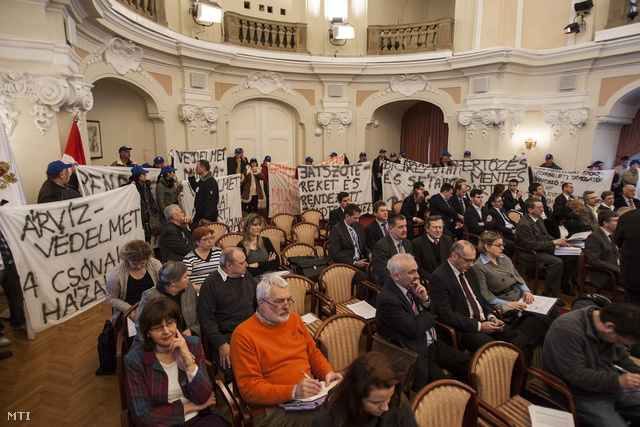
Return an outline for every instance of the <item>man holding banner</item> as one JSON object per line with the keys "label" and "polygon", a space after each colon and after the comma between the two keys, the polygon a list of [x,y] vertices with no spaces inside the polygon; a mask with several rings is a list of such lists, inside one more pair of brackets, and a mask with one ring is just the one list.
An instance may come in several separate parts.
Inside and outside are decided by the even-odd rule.
{"label": "man holding banner", "polygon": [[[41,187],[38,196],[38,203],[47,203],[78,198],[82,196],[77,189],[70,185],[71,172],[72,164],[64,163],[61,161],[50,162],[47,168],[47,179]],[[77,179],[74,179],[74,180],[77,185]]]}
{"label": "man holding banner", "polygon": [[189,184],[196,194],[195,199],[195,214],[192,227],[195,228],[202,225],[207,225],[208,223],[217,221],[218,217],[218,207],[219,193],[218,184],[210,171],[210,163],[206,160],[199,160],[196,166],[196,173],[200,176],[200,180],[196,182],[194,171],[189,171]]}

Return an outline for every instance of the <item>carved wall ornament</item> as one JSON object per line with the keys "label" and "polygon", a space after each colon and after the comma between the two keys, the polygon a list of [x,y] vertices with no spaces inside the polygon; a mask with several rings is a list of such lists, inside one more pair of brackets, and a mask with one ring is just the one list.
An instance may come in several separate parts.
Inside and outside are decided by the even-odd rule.
{"label": "carved wall ornament", "polygon": [[587,122],[588,116],[588,109],[584,108],[579,109],[547,110],[543,111],[543,122],[552,128],[552,137],[557,140],[561,133],[563,128],[562,123],[566,122],[569,124],[567,131],[569,138],[573,139],[579,129]]}
{"label": "carved wall ornament", "polygon": [[505,136],[507,131],[512,138],[516,127],[523,123],[525,119],[525,112],[522,110],[500,109],[484,109],[482,110],[459,110],[459,123],[466,128],[468,138],[472,139],[476,131],[476,123],[481,124],[480,130],[483,138],[487,135],[488,131],[495,125],[499,127],[501,140]]}
{"label": "carved wall ornament", "polygon": [[393,92],[396,92],[408,97],[422,91],[430,92],[435,94],[442,95],[443,92],[431,87],[424,76],[417,74],[406,74],[392,77],[388,88],[383,89],[374,96],[374,99],[384,96]]}
{"label": "carved wall ornament", "polygon": [[13,104],[17,98],[25,98],[35,104],[29,113],[35,117],[34,122],[39,132],[44,136],[51,125],[51,119],[54,115],[52,111],[57,113],[61,110],[67,111],[82,122],[82,115],[93,107],[93,99],[91,91],[92,85],[82,82],[82,75],[64,75],[59,77],[47,76],[35,76],[18,71],[0,71],[0,118],[4,123],[8,136],[11,136],[17,124],[15,118],[19,117],[20,111],[14,111]]}
{"label": "carved wall ornament", "polygon": [[324,131],[329,138],[333,130],[333,123],[337,123],[338,134],[341,136],[345,135],[347,127],[351,124],[352,120],[352,112],[340,112],[336,113],[330,112],[318,112],[318,123],[324,130]]}
{"label": "carved wall ornament", "polygon": [[117,37],[112,37],[101,47],[94,52],[93,57],[87,63],[87,67],[103,61],[113,66],[116,72],[121,75],[125,75],[130,71],[137,72],[151,82],[155,82],[152,76],[145,71],[141,64],[143,57],[143,50],[131,41],[122,39]]}
{"label": "carved wall ornament", "polygon": [[236,93],[242,90],[251,89],[256,89],[263,94],[267,95],[277,90],[288,94],[294,97],[298,95],[292,89],[290,85],[288,85],[284,82],[284,78],[281,74],[273,72],[264,72],[259,71],[250,73],[246,81],[232,91],[232,93]]}
{"label": "carved wall ornament", "polygon": [[181,104],[179,108],[179,119],[183,121],[188,127],[191,135],[195,135],[196,128],[195,119],[202,119],[201,128],[205,136],[208,135],[217,121],[218,115],[217,108],[213,107],[200,107],[189,104]]}

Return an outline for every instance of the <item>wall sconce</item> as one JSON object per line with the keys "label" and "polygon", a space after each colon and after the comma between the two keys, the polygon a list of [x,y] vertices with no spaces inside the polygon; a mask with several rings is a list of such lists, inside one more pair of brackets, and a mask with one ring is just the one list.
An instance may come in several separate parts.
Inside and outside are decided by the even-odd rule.
{"label": "wall sconce", "polygon": [[531,150],[532,148],[536,147],[537,143],[538,142],[534,140],[531,138],[527,138],[529,139],[525,140],[525,145],[527,150]]}
{"label": "wall sconce", "polygon": [[572,23],[568,25],[564,28],[564,34],[577,34],[586,29],[586,23],[582,15],[578,14],[575,18],[573,23]]}
{"label": "wall sconce", "polygon": [[[355,30],[353,26],[347,23],[343,22],[343,18],[333,18],[331,22],[331,27],[329,30],[329,35],[330,43],[335,46],[344,46],[348,39],[353,39],[355,36]],[[343,43],[337,43],[332,40],[343,40]]]}
{"label": "wall sconce", "polygon": [[630,0],[629,12],[627,15],[627,17],[629,21],[633,21],[638,14],[637,4],[637,0]]}
{"label": "wall sconce", "polygon": [[590,10],[594,5],[594,4],[593,0],[585,0],[587,1],[578,2],[574,4],[574,8],[575,12],[586,15],[590,14]]}
{"label": "wall sconce", "polygon": [[194,2],[189,10],[195,23],[204,27],[209,27],[216,23],[220,23],[222,20],[222,8],[217,3],[206,0],[194,0]]}

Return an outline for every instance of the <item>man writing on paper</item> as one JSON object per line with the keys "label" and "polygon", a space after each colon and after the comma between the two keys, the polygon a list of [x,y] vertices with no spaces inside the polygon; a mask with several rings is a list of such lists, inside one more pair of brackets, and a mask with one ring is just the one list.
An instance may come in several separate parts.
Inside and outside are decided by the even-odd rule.
{"label": "man writing on paper", "polygon": [[[258,285],[256,294],[258,309],[255,314],[236,328],[231,339],[231,363],[239,391],[242,397],[252,410],[253,426],[310,426],[316,415],[316,410],[286,412],[278,405],[293,400],[313,396],[321,391],[321,383],[307,376],[312,376],[324,380],[327,385],[335,380],[342,381],[342,375],[335,373],[314,342],[301,318],[295,313],[289,313],[293,302],[287,281],[278,276],[271,274],[266,276]],[[304,304],[303,300],[295,303]]]}
{"label": "man writing on paper", "polygon": [[632,426],[640,424],[640,368],[630,357],[627,346],[640,342],[640,307],[635,304],[623,303],[609,305],[603,308],[588,307],[565,314],[555,320],[546,336],[543,360],[545,369],[564,379],[575,396],[579,416],[583,425],[590,426],[626,427],[629,420]]}

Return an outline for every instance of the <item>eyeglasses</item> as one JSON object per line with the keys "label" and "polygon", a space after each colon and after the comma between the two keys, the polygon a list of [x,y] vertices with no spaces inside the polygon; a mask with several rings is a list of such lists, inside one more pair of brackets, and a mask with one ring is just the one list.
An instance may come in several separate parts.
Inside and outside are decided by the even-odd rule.
{"label": "eyeglasses", "polygon": [[267,300],[264,299],[260,299],[264,302],[270,305],[279,309],[283,309],[286,305],[292,305],[294,302],[293,298],[289,298],[285,300],[276,300],[275,303],[272,303]]}
{"label": "eyeglasses", "polygon": [[506,246],[503,244],[491,244],[490,243],[487,245],[498,247],[503,248]]}
{"label": "eyeglasses", "polygon": [[210,237],[206,238],[202,238],[198,240],[202,241],[213,241],[213,237]]}
{"label": "eyeglasses", "polygon": [[463,260],[467,263],[474,263],[475,261],[475,259],[469,259],[465,258],[458,254],[454,252],[453,252],[457,257]]}
{"label": "eyeglasses", "polygon": [[149,328],[150,331],[156,333],[163,331],[165,327],[169,328],[173,327],[176,323],[177,322],[173,319],[167,319],[164,325],[157,325]]}

